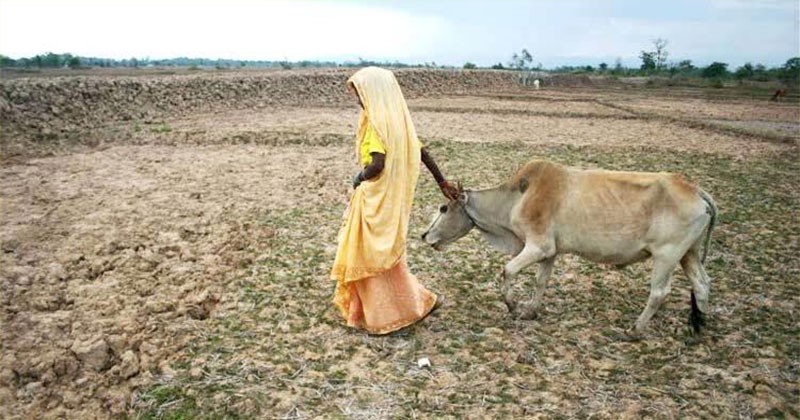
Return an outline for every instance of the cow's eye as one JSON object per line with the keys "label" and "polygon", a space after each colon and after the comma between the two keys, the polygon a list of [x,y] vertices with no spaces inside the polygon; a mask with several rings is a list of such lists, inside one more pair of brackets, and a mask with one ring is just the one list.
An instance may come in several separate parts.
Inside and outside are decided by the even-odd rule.
{"label": "cow's eye", "polygon": [[440,210],[441,213],[446,213],[448,209],[448,206],[446,205],[442,205],[439,210]]}

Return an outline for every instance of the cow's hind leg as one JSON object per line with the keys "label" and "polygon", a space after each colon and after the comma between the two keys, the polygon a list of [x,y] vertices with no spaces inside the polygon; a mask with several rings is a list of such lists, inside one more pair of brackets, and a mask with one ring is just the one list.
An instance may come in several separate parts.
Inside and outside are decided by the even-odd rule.
{"label": "cow's hind leg", "polygon": [[552,273],[553,266],[555,261],[555,256],[542,260],[539,264],[539,269],[536,280],[534,295],[531,301],[520,305],[519,318],[527,320],[534,319],[540,306],[547,283]]}
{"label": "cow's hind leg", "polygon": [[[678,262],[682,260],[690,250],[699,249],[700,239],[709,221],[709,215],[703,214],[690,225],[682,240],[674,242],[670,245],[665,245],[653,251],[654,266],[651,278],[651,290],[647,305],[637,320],[635,326],[637,332],[643,332],[652,317],[668,295],[671,287],[671,275]],[[704,298],[707,303],[707,293]]]}
{"label": "cow's hind leg", "polygon": [[516,309],[517,303],[511,281],[520,271],[534,263],[538,262],[547,257],[539,246],[530,243],[526,243],[521,252],[506,264],[503,271],[503,279],[501,285],[501,292],[508,308],[511,313],[515,313]]}
{"label": "cow's hind leg", "polygon": [[638,318],[635,324],[635,330],[639,333],[644,332],[652,317],[661,305],[668,295],[671,289],[671,278],[672,272],[678,263],[673,259],[663,257],[655,259],[653,271],[651,275],[651,285],[650,294],[645,308]]}
{"label": "cow's hind leg", "polygon": [[708,313],[708,303],[710,287],[710,280],[701,262],[699,246],[691,249],[685,254],[681,260],[681,265],[684,272],[691,282],[692,286],[691,299],[691,311],[689,321],[696,334],[699,330],[705,324],[704,315]]}

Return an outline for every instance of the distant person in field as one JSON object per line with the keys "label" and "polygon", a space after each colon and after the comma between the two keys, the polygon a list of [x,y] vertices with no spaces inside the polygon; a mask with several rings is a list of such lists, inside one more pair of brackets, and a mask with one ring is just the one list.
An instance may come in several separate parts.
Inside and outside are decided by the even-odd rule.
{"label": "distant person in field", "polygon": [[771,99],[771,101],[778,101],[781,97],[785,97],[786,95],[786,90],[784,89],[779,89],[775,91]]}
{"label": "distant person in field", "polygon": [[356,72],[348,81],[348,89],[355,95],[361,110],[355,145],[359,163],[362,168],[353,178],[354,191],[345,214],[345,222],[338,235],[338,246],[331,276],[337,283],[334,300],[348,326],[361,328],[372,334],[386,334],[406,327],[424,318],[442,304],[442,297],[427,290],[409,270],[406,260],[406,244],[410,214],[421,161],[425,164],[446,196],[455,198],[457,191],[442,175],[433,159],[420,142],[399,85],[391,71],[374,67],[367,67]]}

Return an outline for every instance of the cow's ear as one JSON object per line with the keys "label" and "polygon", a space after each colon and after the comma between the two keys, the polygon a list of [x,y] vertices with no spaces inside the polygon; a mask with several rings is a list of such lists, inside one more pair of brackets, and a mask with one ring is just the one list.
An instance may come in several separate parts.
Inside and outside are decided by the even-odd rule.
{"label": "cow's ear", "polygon": [[461,203],[465,205],[467,204],[469,198],[465,191],[462,190],[459,192],[458,201]]}

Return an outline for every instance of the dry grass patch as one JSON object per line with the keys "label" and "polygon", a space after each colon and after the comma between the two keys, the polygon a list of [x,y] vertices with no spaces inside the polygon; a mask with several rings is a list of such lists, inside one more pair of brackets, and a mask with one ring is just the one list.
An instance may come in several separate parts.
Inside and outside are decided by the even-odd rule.
{"label": "dry grass patch", "polygon": [[[672,294],[654,321],[651,334],[641,342],[619,341],[619,334],[632,323],[646,300],[648,266],[641,265],[618,271],[570,257],[561,258],[545,297],[545,310],[537,321],[510,320],[497,294],[496,280],[505,258],[494,253],[473,234],[441,254],[413,240],[409,246],[410,266],[429,286],[447,294],[450,304],[435,317],[390,337],[372,337],[345,329],[330,303],[333,284],[327,277],[342,207],[335,205],[261,215],[256,222],[278,232],[269,241],[269,252],[227,288],[229,305],[197,328],[197,338],[173,361],[178,376],[139,391],[135,408],[141,417],[198,416],[202,417],[267,415],[281,417],[343,416],[361,418],[396,416],[473,417],[488,416],[664,416],[797,416],[794,393],[798,378],[796,329],[798,225],[795,205],[798,163],[792,153],[745,161],[712,154],[675,155],[652,149],[617,151],[591,147],[531,147],[523,144],[437,142],[430,145],[439,156],[447,156],[446,172],[461,176],[466,186],[490,186],[535,154],[569,164],[627,170],[663,170],[684,172],[714,194],[722,213],[708,265],[712,279],[712,311],[708,330],[696,337],[688,330],[688,281],[678,274]],[[429,213],[441,200],[428,180],[419,189],[413,217],[412,239],[424,229]],[[431,358],[433,369],[418,369],[414,361],[423,356]]]}

